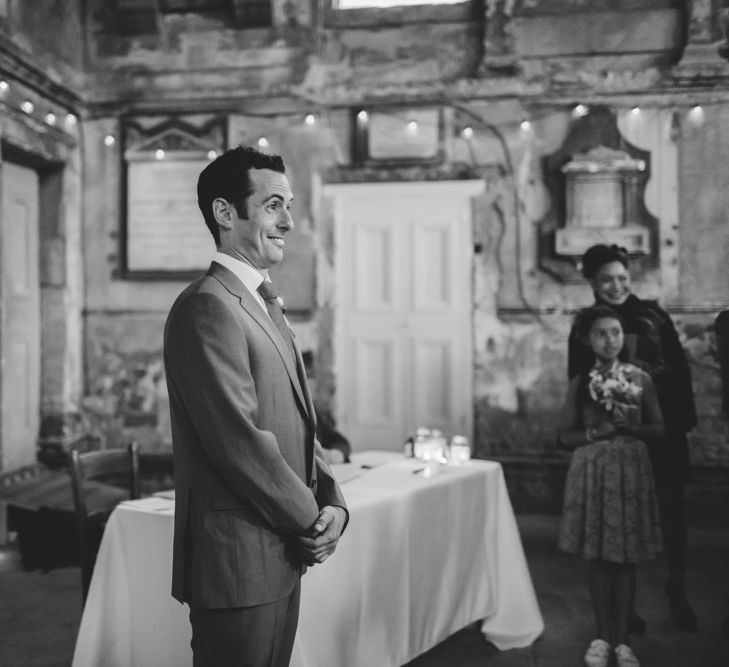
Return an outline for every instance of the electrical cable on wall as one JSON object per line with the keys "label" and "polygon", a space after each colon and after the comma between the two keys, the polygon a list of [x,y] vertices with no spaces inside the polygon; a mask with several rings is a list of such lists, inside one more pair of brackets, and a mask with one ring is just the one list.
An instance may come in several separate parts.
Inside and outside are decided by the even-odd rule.
{"label": "electrical cable on wall", "polygon": [[[523,269],[520,250],[522,245],[521,226],[522,222],[521,213],[521,199],[519,195],[519,187],[508,143],[500,129],[487,121],[479,115],[466,107],[457,104],[452,107],[467,116],[492,133],[499,143],[502,149],[506,171],[513,184],[513,205],[516,222],[515,241],[516,253],[515,251],[516,268],[517,290],[520,300],[526,311],[533,315],[542,326],[551,330],[556,328],[544,319],[539,308],[530,303],[525,292],[523,277]],[[471,146],[470,153],[475,167],[475,155]]]}

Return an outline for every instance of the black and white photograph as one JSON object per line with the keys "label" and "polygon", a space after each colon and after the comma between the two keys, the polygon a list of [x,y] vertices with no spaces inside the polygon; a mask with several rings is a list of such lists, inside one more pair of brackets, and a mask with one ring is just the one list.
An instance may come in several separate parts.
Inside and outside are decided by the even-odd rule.
{"label": "black and white photograph", "polygon": [[0,0],[0,666],[32,667],[725,667],[729,654],[729,0]]}

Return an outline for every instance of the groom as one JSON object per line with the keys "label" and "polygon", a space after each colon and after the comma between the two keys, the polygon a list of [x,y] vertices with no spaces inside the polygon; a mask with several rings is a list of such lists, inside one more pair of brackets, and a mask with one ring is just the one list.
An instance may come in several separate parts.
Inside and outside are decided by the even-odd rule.
{"label": "groom", "polygon": [[287,232],[294,228],[290,210],[293,197],[281,158],[240,146],[224,153],[205,168],[198,180],[198,204],[218,248],[208,272],[185,289],[172,306],[165,328],[164,356],[171,411],[176,495],[172,595],[190,606],[194,667],[215,665],[288,666],[298,621],[300,578],[307,565],[320,563],[333,553],[348,519],[345,501],[315,439],[316,421],[301,356],[268,276],[268,269],[282,260]]}

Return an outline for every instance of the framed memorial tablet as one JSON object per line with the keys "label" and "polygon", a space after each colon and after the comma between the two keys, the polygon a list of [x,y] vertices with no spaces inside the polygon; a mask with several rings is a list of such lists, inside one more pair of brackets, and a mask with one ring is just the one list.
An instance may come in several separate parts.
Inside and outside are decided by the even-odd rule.
{"label": "framed memorial tablet", "polygon": [[122,225],[121,242],[122,274],[126,279],[186,279],[199,274],[207,268],[215,248],[212,237],[204,223],[197,202],[197,179],[203,168],[225,149],[225,120],[217,117],[165,118],[136,117],[122,119],[123,152]]}

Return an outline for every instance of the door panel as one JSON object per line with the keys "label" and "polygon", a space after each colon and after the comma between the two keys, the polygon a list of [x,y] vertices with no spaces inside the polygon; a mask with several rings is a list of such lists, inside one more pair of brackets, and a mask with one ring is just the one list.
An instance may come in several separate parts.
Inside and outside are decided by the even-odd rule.
{"label": "door panel", "polygon": [[38,175],[32,170],[6,162],[0,165],[2,181],[0,220],[0,360],[2,367],[0,393],[0,450],[2,454],[2,469],[7,470],[31,463],[35,460],[36,442],[38,436],[40,387],[40,303],[39,272]]}
{"label": "door panel", "polygon": [[451,235],[445,219],[441,225],[413,223],[413,267],[412,286],[413,293],[412,306],[415,311],[429,310],[450,311],[452,300],[452,270]]}
{"label": "door panel", "polygon": [[355,235],[351,249],[352,266],[355,270],[355,307],[357,312],[374,311],[381,313],[385,311],[393,312],[396,307],[394,253],[396,251],[395,230],[385,221],[376,222],[368,221],[357,225],[354,229]]}
{"label": "door panel", "polygon": [[357,378],[354,397],[356,401],[353,419],[357,426],[362,427],[369,425],[383,427],[397,418],[400,411],[398,403],[399,387],[394,371],[394,361],[397,355],[394,353],[395,341],[387,338],[367,338],[361,337],[355,341],[355,361],[353,365],[353,377]]}
{"label": "door panel", "polygon": [[415,423],[440,428],[452,428],[454,413],[452,390],[452,370],[454,362],[451,340],[416,338],[413,343],[413,362],[412,366],[413,386],[419,388],[413,395],[413,415]]}

